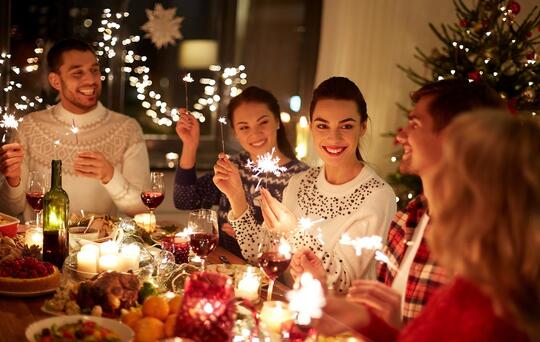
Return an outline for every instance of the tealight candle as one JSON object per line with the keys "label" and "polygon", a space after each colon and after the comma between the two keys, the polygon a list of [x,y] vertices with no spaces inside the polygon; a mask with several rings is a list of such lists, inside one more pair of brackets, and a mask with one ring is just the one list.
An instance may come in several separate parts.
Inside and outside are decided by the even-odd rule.
{"label": "tealight candle", "polygon": [[104,255],[99,258],[98,266],[98,270],[99,272],[108,271],[119,271],[120,263],[120,258],[116,255]]}
{"label": "tealight candle", "polygon": [[280,333],[282,324],[287,322],[292,319],[292,315],[288,308],[287,304],[283,302],[277,301],[268,301],[263,303],[263,306],[260,313],[260,319],[266,326],[269,330],[276,333]]}
{"label": "tealight candle", "polygon": [[246,272],[241,271],[236,274],[237,281],[237,285],[235,289],[235,293],[236,297],[244,298],[251,301],[256,302],[259,298],[260,275],[256,274],[253,267],[248,267]]}
{"label": "tealight candle", "polygon": [[43,229],[41,228],[32,228],[28,230],[27,230],[25,234],[25,244],[28,246],[36,245],[42,249],[43,245]]}
{"label": "tealight candle", "polygon": [[92,273],[96,273],[97,271],[97,254],[91,251],[85,250],[87,251],[80,250],[77,254],[77,270],[83,272]]}
{"label": "tealight candle", "polygon": [[134,270],[132,271],[138,270],[139,266],[140,252],[140,247],[135,244],[130,244],[128,245],[124,245],[121,250],[121,255],[123,263],[123,271]]}
{"label": "tealight candle", "polygon": [[100,246],[100,256],[111,255],[116,255],[118,252],[118,245],[116,242],[112,241],[106,241],[108,242],[101,243]]}

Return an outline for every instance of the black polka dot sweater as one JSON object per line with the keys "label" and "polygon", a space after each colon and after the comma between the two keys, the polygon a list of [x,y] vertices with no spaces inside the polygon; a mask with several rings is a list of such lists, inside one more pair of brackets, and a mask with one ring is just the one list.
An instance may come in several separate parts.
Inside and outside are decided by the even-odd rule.
{"label": "black polka dot sweater", "polygon": [[[395,193],[369,166],[365,166],[353,180],[341,185],[333,185],[327,182],[324,173],[324,168],[312,168],[291,178],[283,194],[283,203],[299,218],[307,218],[316,223],[309,229],[297,229],[287,238],[294,250],[309,248],[321,259],[326,270],[329,284],[338,292],[346,292],[353,279],[375,279],[375,270],[374,251],[364,251],[360,256],[356,255],[353,247],[340,244],[339,240],[346,232],[352,239],[360,237],[376,235],[381,236],[385,241],[387,229],[396,211]],[[250,208],[235,220],[229,214],[229,220],[233,226],[244,257],[250,262],[256,264],[258,245],[263,235],[265,227],[259,224],[254,212]]]}
{"label": "black polka dot sweater", "polygon": [[[196,177],[196,168],[186,169],[177,168],[174,187],[174,201],[176,208],[183,210],[190,210],[202,208],[210,208],[215,205],[219,205],[218,212],[219,227],[222,227],[223,223],[227,222],[227,213],[230,209],[230,204],[225,195],[221,193],[214,183],[212,179],[214,175],[213,171],[205,174],[198,178]],[[240,174],[249,209],[253,214],[254,218],[258,224],[262,223],[262,216],[260,206],[260,191],[254,191],[260,179],[254,176],[253,172],[246,166],[249,158],[249,154],[245,152],[241,152],[230,159],[239,169]],[[293,160],[284,165],[288,169],[278,177],[272,174],[263,175],[262,185],[270,191],[272,195],[281,200],[284,189],[292,176],[307,169],[307,165],[297,160]],[[234,238],[220,232],[220,245],[241,256],[240,249]]]}

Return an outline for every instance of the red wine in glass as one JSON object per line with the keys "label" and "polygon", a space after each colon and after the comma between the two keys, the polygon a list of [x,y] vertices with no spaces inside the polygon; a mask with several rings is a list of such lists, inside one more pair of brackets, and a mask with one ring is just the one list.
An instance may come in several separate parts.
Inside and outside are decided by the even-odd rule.
{"label": "red wine in glass", "polygon": [[43,201],[44,193],[42,192],[27,192],[26,194],[26,198],[30,206],[37,212],[41,211],[43,208]]}
{"label": "red wine in glass", "polygon": [[164,196],[163,192],[158,192],[146,191],[141,193],[141,198],[144,204],[149,210],[153,210],[157,208],[163,201],[164,200]]}
{"label": "red wine in glass", "polygon": [[287,268],[291,262],[291,258],[287,258],[277,252],[263,252],[259,257],[259,264],[265,274],[272,280],[276,280]]}
{"label": "red wine in glass", "polygon": [[205,257],[211,253],[215,249],[218,244],[218,236],[214,234],[208,233],[194,233],[190,235],[190,244],[192,249],[194,253],[201,257]]}

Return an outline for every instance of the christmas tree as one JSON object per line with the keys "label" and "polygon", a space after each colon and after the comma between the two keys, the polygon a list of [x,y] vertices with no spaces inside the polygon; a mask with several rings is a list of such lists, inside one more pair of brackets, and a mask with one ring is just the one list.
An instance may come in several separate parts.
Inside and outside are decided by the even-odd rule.
{"label": "christmas tree", "polygon": [[[454,0],[458,22],[450,24],[441,24],[439,28],[430,23],[429,27],[442,43],[441,48],[435,48],[429,55],[416,47],[415,57],[431,70],[431,78],[423,77],[411,68],[399,66],[413,82],[421,86],[433,81],[450,78],[466,79],[472,82],[481,80],[492,86],[507,103],[509,110],[516,115],[536,115],[540,109],[540,65],[537,52],[540,42],[540,12],[536,5],[529,14],[518,16],[522,10],[519,2],[504,0],[480,0],[471,9],[460,0]],[[389,176],[389,180],[395,188],[399,198],[398,206],[402,207],[421,191],[421,184],[418,178],[397,172]],[[392,157],[395,162],[399,157]]]}

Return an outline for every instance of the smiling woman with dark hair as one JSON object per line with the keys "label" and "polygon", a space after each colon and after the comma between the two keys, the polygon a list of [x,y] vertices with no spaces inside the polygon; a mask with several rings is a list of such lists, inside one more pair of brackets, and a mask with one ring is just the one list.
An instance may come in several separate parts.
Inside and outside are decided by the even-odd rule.
{"label": "smiling woman with dark hair", "polygon": [[[296,159],[290,144],[286,138],[285,127],[281,122],[279,105],[275,97],[269,91],[253,86],[247,88],[239,95],[231,100],[228,107],[228,118],[234,133],[244,151],[230,158],[222,156],[218,163],[223,163],[236,170],[236,183],[227,193],[235,199],[234,204],[252,212],[257,222],[263,222],[258,197],[260,193],[254,189],[259,181],[247,166],[248,159],[256,160],[258,156],[268,152],[275,148],[275,156],[279,157],[281,165],[287,168],[287,172],[279,177],[272,175],[267,176],[268,187],[274,196],[281,198],[283,190],[291,176],[306,169],[306,165]],[[229,200],[213,183],[214,173],[207,173],[197,179],[195,165],[196,153],[199,141],[199,123],[193,116],[184,114],[178,122],[176,129],[178,135],[183,142],[182,151],[176,175],[174,193],[174,204],[179,209],[188,210],[202,208],[210,208],[214,205],[219,205],[218,218],[220,229],[220,245],[240,256],[242,255],[234,237],[234,232],[228,223],[226,215],[231,206]]]}
{"label": "smiling woman with dark hair", "polygon": [[[258,244],[266,230],[276,230],[282,232],[295,249],[308,248],[321,260],[329,282],[337,291],[345,291],[350,285],[352,280],[362,278],[375,279],[375,270],[372,252],[364,252],[361,257],[356,255],[353,247],[340,245],[339,240],[346,233],[352,238],[375,235],[383,237],[396,209],[395,196],[391,188],[370,168],[362,160],[358,149],[360,138],[366,133],[367,107],[362,94],[356,85],[345,77],[333,77],[321,83],[315,90],[310,109],[310,123],[313,142],[319,156],[325,162],[322,167],[313,168],[292,177],[284,191],[282,204],[271,194],[263,189],[263,203],[262,207],[265,225],[258,225],[249,211],[236,210],[234,203],[228,217],[235,230],[244,257],[255,264]],[[299,218],[307,218],[316,223],[312,228],[307,231],[296,229]],[[223,178],[227,178],[227,169],[223,173]]]}

